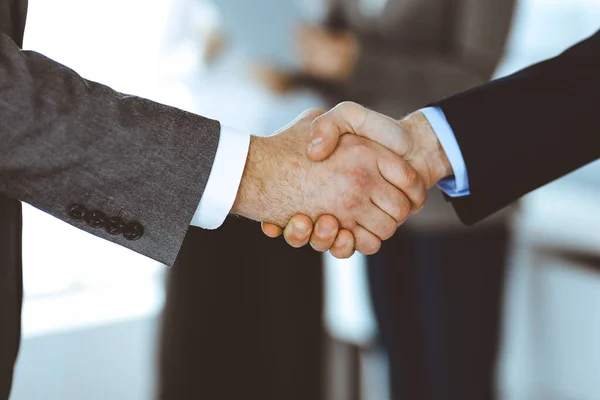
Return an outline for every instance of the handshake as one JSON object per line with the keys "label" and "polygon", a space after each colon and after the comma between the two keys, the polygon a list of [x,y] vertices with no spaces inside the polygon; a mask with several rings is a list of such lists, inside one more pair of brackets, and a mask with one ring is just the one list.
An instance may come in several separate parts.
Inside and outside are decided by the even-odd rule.
{"label": "handshake", "polygon": [[428,189],[441,179],[453,174],[451,166],[433,130],[424,116],[417,112],[400,121],[395,120],[348,101],[327,112],[320,110],[308,110],[273,136],[262,138],[252,137],[245,170],[232,212],[243,217],[262,222],[264,233],[272,238],[282,234],[291,246],[300,247],[309,243],[318,251],[330,251],[336,258],[348,258],[356,251],[366,255],[374,254],[379,250],[382,240],[388,240],[411,214],[420,211],[426,201]]}

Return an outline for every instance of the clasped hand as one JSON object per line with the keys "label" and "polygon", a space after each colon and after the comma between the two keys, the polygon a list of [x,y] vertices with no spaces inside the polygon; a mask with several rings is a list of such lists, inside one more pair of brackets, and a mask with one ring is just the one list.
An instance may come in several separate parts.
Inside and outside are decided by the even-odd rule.
{"label": "clasped hand", "polygon": [[441,168],[433,168],[431,161],[444,155],[435,136],[423,135],[424,117],[419,114],[402,121],[397,121],[352,103],[343,103],[326,113],[321,110],[309,110],[272,137],[252,139],[246,167],[233,211],[238,214],[262,222],[264,233],[272,238],[283,234],[287,242],[294,247],[300,247],[310,243],[318,251],[329,251],[338,258],[349,258],[355,250],[366,255],[374,254],[379,250],[382,240],[388,240],[411,214],[420,210],[426,202],[428,188],[447,172]]}

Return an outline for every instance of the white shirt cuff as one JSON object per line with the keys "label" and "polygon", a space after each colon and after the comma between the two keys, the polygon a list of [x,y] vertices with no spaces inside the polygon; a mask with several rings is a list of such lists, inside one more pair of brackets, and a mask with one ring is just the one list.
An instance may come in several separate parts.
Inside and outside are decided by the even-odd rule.
{"label": "white shirt cuff", "polygon": [[222,126],[217,150],[214,161],[205,190],[190,224],[206,229],[217,229],[222,225],[234,204],[245,167],[250,141],[250,134],[230,128]]}
{"label": "white shirt cuff", "polygon": [[445,193],[451,197],[460,197],[469,195],[470,191],[466,166],[464,159],[455,135],[442,110],[438,107],[431,107],[419,110],[428,120],[442,147],[448,158],[454,172],[454,176],[440,180],[436,185]]}

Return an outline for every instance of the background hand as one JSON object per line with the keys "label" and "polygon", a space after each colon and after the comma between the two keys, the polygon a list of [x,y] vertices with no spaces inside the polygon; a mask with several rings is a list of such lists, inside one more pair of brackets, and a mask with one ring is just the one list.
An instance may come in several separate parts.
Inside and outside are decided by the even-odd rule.
{"label": "background hand", "polygon": [[295,74],[286,71],[276,66],[265,63],[261,63],[259,62],[254,65],[252,69],[252,76],[259,82],[272,92],[280,95],[289,93],[295,89]]}
{"label": "background hand", "polygon": [[298,29],[296,37],[297,37],[298,54],[302,65],[303,72],[313,77],[330,82],[340,82],[345,80],[350,76],[353,71],[359,56],[359,45],[355,35],[349,32],[328,30],[324,28],[315,26],[303,26]]}

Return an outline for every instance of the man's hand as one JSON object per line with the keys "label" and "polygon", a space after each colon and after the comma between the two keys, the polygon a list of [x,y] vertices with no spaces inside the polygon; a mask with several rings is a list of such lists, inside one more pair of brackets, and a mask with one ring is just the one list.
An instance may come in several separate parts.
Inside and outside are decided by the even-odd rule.
{"label": "man's hand", "polygon": [[378,143],[397,154],[412,165],[423,178],[428,189],[437,183],[440,179],[452,175],[451,165],[427,119],[420,113],[414,113],[402,120],[396,120],[351,102],[346,102],[340,104],[314,121],[311,128],[311,142],[307,150],[308,157],[314,161],[322,161],[333,153],[341,137],[347,133],[361,136]]}
{"label": "man's hand", "polygon": [[[312,222],[322,215],[332,215],[336,218],[334,235],[340,242],[352,240],[347,235],[354,236],[356,249],[365,254],[374,254],[379,248],[382,241],[392,236],[400,224],[404,222],[411,210],[421,208],[426,199],[425,184],[413,168],[401,158],[373,141],[354,135],[348,135],[339,140],[336,152],[322,162],[316,163],[306,158],[306,149],[309,143],[309,132],[314,119],[324,113],[314,110],[305,113],[278,134],[267,138],[252,138],[248,159],[233,212],[244,217],[278,226],[286,226],[294,214],[303,213],[308,219],[303,226],[301,220],[287,228],[288,235],[308,241],[311,231],[303,238],[303,228],[312,229]],[[341,227],[347,230],[338,235],[337,220]],[[327,218],[318,227],[327,224]]]}
{"label": "man's hand", "polygon": [[[451,166],[436,136],[426,118],[421,113],[414,113],[403,120],[397,121],[353,103],[342,103],[332,110],[316,119],[311,127],[311,143],[308,150],[308,156],[315,161],[324,160],[335,150],[339,140],[345,133],[359,135],[381,144],[409,162],[424,180],[427,188],[431,187],[442,178],[452,175]],[[333,255],[339,258],[345,258],[353,253],[352,241],[342,229],[338,234],[338,224],[332,216],[323,216],[317,221],[314,230],[309,218],[297,214],[290,222],[283,233],[287,241],[293,246],[307,244],[292,233],[302,230],[313,246],[323,250],[330,249]],[[281,235],[282,230],[268,224],[263,224],[263,231],[270,237]],[[344,237],[340,244],[333,232]]]}
{"label": "man's hand", "polygon": [[297,36],[297,41],[299,57],[302,64],[303,72],[311,76],[330,82],[343,82],[350,76],[354,69],[360,53],[359,44],[355,36],[349,32],[334,32],[320,27],[312,26],[303,26],[298,29]]}

